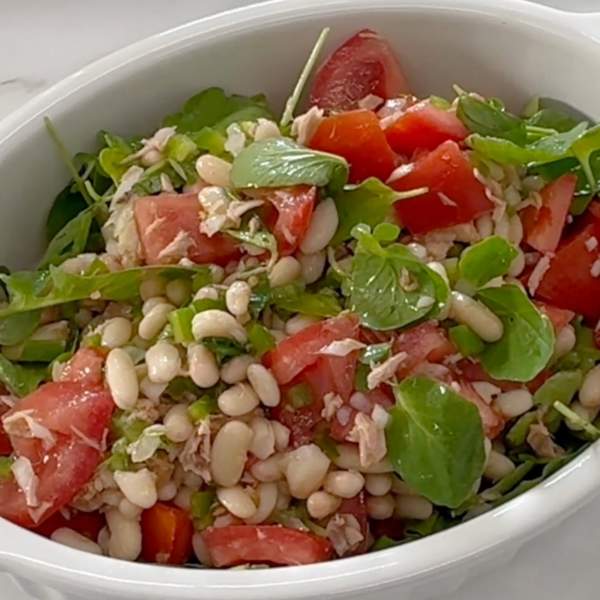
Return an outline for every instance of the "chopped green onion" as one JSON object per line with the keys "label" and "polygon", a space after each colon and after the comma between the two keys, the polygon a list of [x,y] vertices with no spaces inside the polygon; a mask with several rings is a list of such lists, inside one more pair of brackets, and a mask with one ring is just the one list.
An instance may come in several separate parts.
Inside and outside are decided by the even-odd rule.
{"label": "chopped green onion", "polygon": [[357,391],[361,392],[365,392],[369,391],[367,383],[367,378],[370,372],[370,367],[360,361],[357,366],[355,376],[355,380],[354,384]]}
{"label": "chopped green onion", "polygon": [[571,409],[561,402],[557,401],[552,406],[560,413],[571,423],[579,427],[595,439],[600,438],[600,430],[591,423],[576,413]]}
{"label": "chopped green onion", "polygon": [[530,426],[538,419],[537,411],[533,411],[521,415],[514,425],[509,430],[505,436],[505,439],[508,445],[513,448],[518,447],[524,444],[528,434]]}
{"label": "chopped green onion", "polygon": [[0,480],[7,480],[12,478],[13,476],[11,468],[13,463],[13,459],[9,457],[0,457]]}
{"label": "chopped green onion", "polygon": [[130,419],[124,412],[120,411],[113,416],[111,428],[114,438],[124,438],[129,443],[136,441],[141,435],[145,428],[152,424],[142,419]]}
{"label": "chopped green onion", "polygon": [[190,500],[190,511],[194,521],[195,528],[199,530],[204,529],[212,524],[213,520],[213,517],[211,513],[211,506],[213,505],[216,496],[214,490],[207,490],[205,491],[197,491],[192,494]]}
{"label": "chopped green onion", "polygon": [[390,343],[386,342],[385,343],[375,344],[367,346],[362,352],[358,360],[364,365],[370,365],[373,363],[379,363],[385,361],[389,356],[391,347]]}
{"label": "chopped green onion", "polygon": [[449,329],[450,338],[462,355],[466,357],[474,356],[479,354],[484,350],[485,346],[481,338],[466,325],[458,325]]}
{"label": "chopped green onion", "polygon": [[117,452],[113,452],[105,462],[106,467],[112,472],[119,471],[126,471],[131,470],[132,464],[129,456],[126,452],[122,451]]}
{"label": "chopped green onion", "polygon": [[172,330],[174,341],[179,344],[193,341],[192,328],[192,320],[196,312],[190,307],[186,307],[184,308],[180,308],[169,313],[168,317]]}
{"label": "chopped green onion", "polygon": [[396,225],[391,223],[387,223],[383,222],[385,223],[380,223],[374,227],[373,231],[373,235],[377,241],[385,243],[386,242],[393,242],[399,237],[401,229]]}
{"label": "chopped green onion", "polygon": [[206,298],[204,299],[195,300],[192,304],[192,307],[195,313],[199,313],[207,310],[216,309],[221,310],[225,309],[225,304],[223,300],[219,299],[216,300],[212,299]]}
{"label": "chopped green onion", "polygon": [[289,389],[287,393],[290,403],[295,410],[312,404],[313,400],[312,392],[307,383],[300,383]]}
{"label": "chopped green onion", "polygon": [[389,537],[384,535],[376,540],[370,549],[370,552],[373,552],[386,549],[397,546],[400,542],[396,541]]}
{"label": "chopped green onion", "polygon": [[85,347],[94,348],[99,348],[101,345],[101,334],[93,334],[83,338],[81,346]]}
{"label": "chopped green onion", "polygon": [[204,420],[210,413],[216,412],[217,408],[216,400],[208,395],[204,395],[199,399],[192,403],[188,408],[188,415],[191,421],[196,424]]}
{"label": "chopped green onion", "polygon": [[253,322],[247,327],[248,341],[254,352],[259,357],[276,346],[276,342],[274,337],[266,327],[257,322]]}

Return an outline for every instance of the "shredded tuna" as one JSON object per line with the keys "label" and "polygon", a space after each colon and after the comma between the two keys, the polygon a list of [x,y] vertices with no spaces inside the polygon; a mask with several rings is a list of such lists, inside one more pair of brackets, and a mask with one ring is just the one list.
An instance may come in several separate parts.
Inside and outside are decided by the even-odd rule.
{"label": "shredded tuna", "polygon": [[345,426],[349,424],[352,416],[352,408],[346,405],[342,405],[336,413],[336,417],[341,426]]}
{"label": "shredded tuna", "polygon": [[534,451],[537,456],[544,458],[557,458],[564,455],[564,449],[562,448],[554,442],[551,435],[546,426],[541,423],[535,423],[530,426],[528,435],[527,436],[527,442]]}
{"label": "shredded tuna", "polygon": [[140,150],[128,156],[125,160],[128,162],[141,158],[153,150],[160,152],[164,150],[169,140],[176,132],[176,127],[165,127],[156,131],[151,138],[146,139],[142,139],[143,146]]}
{"label": "shredded tuna", "polygon": [[0,404],[3,404],[11,408],[15,406],[17,399],[15,396],[9,395],[0,395]]}
{"label": "shredded tuna", "polygon": [[258,141],[263,140],[281,137],[281,133],[278,126],[274,121],[267,119],[263,118],[259,118],[256,126],[253,133],[254,138]]}
{"label": "shredded tuna", "polygon": [[338,395],[332,392],[328,392],[323,398],[324,407],[321,412],[321,417],[327,421],[331,420],[338,410],[343,404],[342,398]]}
{"label": "shredded tuna", "polygon": [[326,346],[322,347],[319,351],[320,354],[336,356],[341,357],[346,356],[352,352],[358,350],[365,348],[366,344],[351,338],[345,338],[345,339],[332,342]]}
{"label": "shredded tuna", "polygon": [[100,442],[91,438],[87,436],[76,427],[72,425],[70,428],[75,435],[77,437],[86,445],[98,451],[103,452],[106,450],[106,446]]}
{"label": "shredded tuna", "polygon": [[407,269],[403,267],[400,272],[399,281],[401,287],[404,291],[409,292],[416,291],[419,287],[419,283],[417,279],[413,277],[411,273]]}
{"label": "shredded tuna", "polygon": [[3,427],[7,434],[28,438],[41,439],[45,449],[49,449],[55,444],[56,440],[55,436],[49,429],[42,425],[33,417],[34,411],[30,409],[15,412],[4,417],[2,420]]}
{"label": "shredded tuna", "polygon": [[355,418],[354,426],[347,437],[347,441],[358,443],[360,464],[364,468],[368,468],[380,461],[386,456],[387,449],[384,429],[369,416],[359,412]]}
{"label": "shredded tuna", "polygon": [[531,273],[530,277],[528,281],[528,287],[529,293],[533,296],[537,290],[545,274],[550,267],[550,263],[551,259],[550,255],[546,254],[541,257],[535,266]]}
{"label": "shredded tuna", "polygon": [[28,512],[33,522],[37,524],[45,514],[52,506],[51,502],[44,501],[38,506],[34,508],[28,506]]}
{"label": "shredded tuna", "polygon": [[37,497],[38,478],[35,474],[31,463],[29,459],[24,457],[19,457],[11,464],[11,470],[19,487],[24,493],[27,506],[35,508],[39,506],[39,501]]}
{"label": "shredded tuna", "polygon": [[590,252],[597,248],[598,246],[598,241],[596,237],[595,236],[591,236],[586,240],[584,244],[587,250]]}
{"label": "shredded tuna", "polygon": [[179,259],[186,256],[190,247],[194,245],[194,241],[193,240],[188,232],[180,230],[172,241],[159,252],[158,257],[159,260],[168,259]]}
{"label": "shredded tuna", "polygon": [[102,233],[106,243],[106,250],[108,254],[117,258],[120,264],[125,267],[131,267],[140,264],[140,244],[136,224],[134,217],[134,208],[132,198],[127,201],[119,204],[112,210],[109,218],[102,228]]}
{"label": "shredded tuna", "polygon": [[305,113],[295,118],[292,124],[291,134],[296,137],[298,143],[302,145],[307,145],[317,130],[324,117],[323,109],[313,106]]}
{"label": "shredded tuna", "polygon": [[446,258],[448,252],[453,245],[456,239],[456,232],[449,230],[438,230],[427,233],[423,238],[421,242],[425,247],[429,256],[436,260],[440,260]]}
{"label": "shredded tuna", "polygon": [[226,212],[227,216],[232,223],[232,226],[239,227],[241,217],[247,212],[263,205],[265,203],[261,200],[250,200],[242,201],[237,200],[230,202]]}
{"label": "shredded tuna", "polygon": [[211,483],[212,477],[209,466],[210,462],[211,440],[210,418],[206,418],[200,423],[191,437],[186,442],[184,447],[179,456],[179,460],[185,471],[192,472],[200,476],[207,483]]}
{"label": "shredded tuna", "polygon": [[596,259],[598,260],[595,260],[590,269],[590,273],[592,277],[596,278],[600,276],[600,259]]}
{"label": "shredded tuna", "polygon": [[404,177],[410,173],[414,170],[414,163],[406,163],[408,164],[403,164],[394,169],[387,179],[386,183],[391,183],[396,181]]}
{"label": "shredded tuna", "polygon": [[437,195],[443,205],[448,206],[457,206],[457,203],[442,192],[438,192]]}
{"label": "shredded tuna", "polygon": [[360,524],[355,516],[351,514],[335,514],[329,521],[326,528],[326,533],[334,548],[338,556],[343,556],[356,549],[364,539],[361,529]]}
{"label": "shredded tuna", "polygon": [[161,190],[162,192],[171,193],[175,191],[175,189],[171,180],[169,176],[165,173],[161,173],[160,176]]}
{"label": "shredded tuna", "polygon": [[394,376],[400,364],[404,362],[408,356],[406,352],[399,352],[371,370],[367,377],[367,385],[370,390],[374,389],[384,382],[386,382]]}
{"label": "shredded tuna", "polygon": [[233,123],[228,126],[226,131],[227,135],[227,138],[224,145],[225,150],[235,157],[244,149],[246,142],[246,136],[245,134],[237,123]]}
{"label": "shredded tuna", "polygon": [[385,430],[390,418],[389,414],[383,407],[376,403],[371,414],[371,418],[378,428]]}

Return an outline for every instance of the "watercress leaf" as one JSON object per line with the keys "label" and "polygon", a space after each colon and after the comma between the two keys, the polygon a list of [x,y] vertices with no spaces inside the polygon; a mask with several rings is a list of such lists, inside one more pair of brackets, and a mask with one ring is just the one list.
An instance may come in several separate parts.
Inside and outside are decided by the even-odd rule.
{"label": "watercress leaf", "polygon": [[273,138],[267,140],[254,142],[241,151],[234,159],[231,172],[231,180],[234,187],[239,188],[277,187],[305,184],[321,187],[328,186],[333,190],[340,190],[348,179],[348,163],[344,158],[331,154],[308,149],[287,138]]}
{"label": "watercress leaf", "polygon": [[587,131],[578,139],[573,143],[572,148],[573,153],[580,162],[591,187],[592,192],[596,192],[598,188],[597,183],[597,178],[591,166],[590,161],[591,157],[596,151],[600,150],[600,125],[596,125]]}
{"label": "watercress leaf", "polygon": [[169,139],[165,148],[165,155],[169,158],[181,163],[193,155],[197,153],[197,147],[194,141],[188,135],[177,133]]}
{"label": "watercress leaf", "polygon": [[0,345],[13,345],[18,344],[26,339],[33,333],[40,323],[41,311],[32,311],[28,312],[14,314],[0,319]]}
{"label": "watercress leaf", "polygon": [[293,283],[283,286],[272,288],[270,301],[276,307],[291,312],[296,312],[306,315],[322,317],[330,317],[335,316],[341,312],[341,307],[335,294],[322,291],[316,293],[312,293],[305,291],[302,285]]}
{"label": "watercress leaf", "polygon": [[536,465],[534,461],[525,461],[518,466],[495,484],[483,491],[480,495],[483,500],[488,501],[496,501],[512,489],[523,480]]}
{"label": "watercress leaf", "polygon": [[73,186],[70,182],[56,197],[48,215],[46,223],[46,238],[49,243],[58,233],[61,229],[88,206],[85,200],[77,190],[73,190]]}
{"label": "watercress leaf", "polygon": [[13,363],[4,356],[0,354],[0,382],[6,386],[12,393],[19,397],[23,397],[34,391],[47,376],[47,369],[44,367],[26,367]]}
{"label": "watercress leaf", "polygon": [[395,470],[411,487],[436,504],[456,508],[472,494],[474,483],[481,477],[485,462],[484,437],[481,419],[476,407],[443,383],[419,376],[410,378],[393,387],[397,404],[390,412],[391,417],[386,433],[389,457]]}
{"label": "watercress leaf", "polygon": [[198,149],[205,151],[216,156],[220,156],[226,153],[225,148],[226,137],[223,134],[212,127],[204,127],[196,132],[188,132],[189,138],[194,142]]}
{"label": "watercress leaf", "polygon": [[581,386],[582,380],[582,373],[577,370],[572,371],[561,371],[556,373],[544,382],[538,389],[533,396],[533,400],[535,404],[542,407],[549,408],[557,401],[562,403],[568,405]]}
{"label": "watercress leaf", "polygon": [[487,288],[479,291],[478,298],[501,319],[504,329],[503,337],[498,341],[487,345],[479,357],[483,367],[494,379],[528,382],[542,371],[552,357],[555,338],[552,325],[547,317],[539,311],[519,286],[511,284],[496,288]]}
{"label": "watercress leaf", "polygon": [[512,262],[518,254],[516,248],[502,237],[498,236],[491,236],[469,247],[461,254],[458,265],[459,277],[467,283],[477,289],[496,277],[505,275],[508,271]]}
{"label": "watercress leaf", "polygon": [[458,117],[471,132],[483,135],[510,140],[519,146],[525,144],[527,137],[525,124],[522,119],[507,112],[502,108],[492,103],[468,94],[459,96],[456,113]]}
{"label": "watercress leaf", "polygon": [[277,241],[273,234],[265,231],[258,231],[253,233],[245,230],[227,230],[228,235],[240,241],[251,244],[259,248],[262,248],[269,251],[273,255],[277,253]]}
{"label": "watercress leaf", "polygon": [[542,108],[534,114],[527,120],[527,124],[539,127],[553,129],[558,132],[565,132],[570,130],[577,125],[579,121],[568,115],[556,109],[550,108]]}
{"label": "watercress leaf", "polygon": [[228,338],[213,337],[209,338],[204,338],[201,343],[212,352],[219,364],[221,364],[227,360],[246,353],[246,350],[244,346],[235,340]]}
{"label": "watercress leaf", "polygon": [[370,552],[375,552],[381,550],[383,550],[397,546],[400,542],[393,539],[385,535],[380,537],[374,542],[369,551]]}
{"label": "watercress leaf", "polygon": [[124,142],[123,144],[114,145],[101,150],[98,156],[98,160],[101,168],[111,179],[114,183],[118,185],[122,177],[131,164],[122,164],[124,160],[133,153],[133,149]]}
{"label": "watercress leaf", "polygon": [[276,340],[269,330],[261,324],[255,321],[246,327],[248,338],[248,342],[253,352],[257,356],[261,356],[276,346]]}

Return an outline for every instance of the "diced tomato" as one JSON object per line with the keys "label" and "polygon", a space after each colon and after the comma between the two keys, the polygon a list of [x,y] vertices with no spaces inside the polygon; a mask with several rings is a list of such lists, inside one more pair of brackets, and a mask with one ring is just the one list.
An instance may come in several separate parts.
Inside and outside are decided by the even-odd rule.
{"label": "diced tomato", "polygon": [[141,518],[142,530],[142,557],[145,561],[154,563],[175,565],[186,563],[192,551],[193,524],[187,512],[175,506],[159,502],[151,508],[144,511]]}
{"label": "diced tomato", "polygon": [[594,263],[600,258],[599,248],[594,247],[595,240],[600,240],[600,219],[589,217],[593,220],[573,237],[560,245],[541,281],[535,292],[536,298],[543,300],[559,308],[570,310],[582,315],[595,325],[600,317],[600,277],[593,277],[592,272]]}
{"label": "diced tomato", "polygon": [[105,359],[105,355],[100,350],[93,348],[80,348],[62,369],[59,380],[77,382],[92,386],[100,385],[103,380],[103,367]]}
{"label": "diced tomato", "polygon": [[382,520],[371,520],[371,526],[372,534],[375,539],[385,536],[393,540],[400,540],[404,537],[405,527],[405,523],[400,519],[394,517]]}
{"label": "diced tomato", "polygon": [[398,119],[389,127],[385,131],[386,138],[394,151],[409,156],[419,149],[432,150],[436,148],[442,143],[448,140],[461,141],[468,135],[467,129],[457,117],[455,112],[435,107],[428,100],[412,106]]}
{"label": "diced tomato", "polygon": [[13,479],[0,483],[0,516],[28,528],[36,527],[69,503],[93,475],[102,457],[100,451],[73,437],[59,435],[58,440],[51,449],[44,453],[44,460],[33,466],[39,481],[37,491],[38,507],[28,508],[24,494]]}
{"label": "diced tomato", "polygon": [[360,526],[361,532],[363,536],[363,540],[355,550],[350,554],[354,555],[361,554],[367,551],[370,542],[369,527],[369,522],[367,513],[365,493],[362,490],[359,494],[351,498],[342,500],[340,506],[337,511],[338,514],[351,514],[356,518]]}
{"label": "diced tomato", "polygon": [[458,381],[461,388],[461,395],[475,405],[479,411],[485,435],[492,440],[499,435],[503,429],[505,424],[505,420],[503,416],[495,411],[491,405],[486,402],[477,392],[470,382],[465,379]]}
{"label": "diced tomato", "polygon": [[542,206],[537,208],[531,205],[520,213],[523,224],[526,243],[533,248],[544,253],[555,251],[560,241],[577,183],[577,177],[573,174],[565,174],[547,185],[541,190]]}
{"label": "diced tomato", "polygon": [[272,369],[274,375],[281,385],[288,383],[308,366],[314,363],[320,355],[320,350],[332,342],[349,338],[356,338],[359,330],[357,317],[353,315],[345,315],[316,323],[285,339],[263,357],[263,363]]}
{"label": "diced tomato", "polygon": [[335,50],[317,72],[310,96],[310,103],[329,110],[345,110],[356,108],[359,101],[370,94],[386,99],[396,97],[409,92],[408,84],[400,65],[389,43],[372,30],[365,29],[360,31]]}
{"label": "diced tomato", "polygon": [[74,530],[92,540],[96,542],[100,530],[105,526],[106,522],[104,515],[97,511],[88,513],[77,511],[72,511],[68,518],[59,512],[55,513],[42,524],[34,529],[35,532],[46,537],[50,537],[55,530],[63,527],[67,527]]}
{"label": "diced tomato", "polygon": [[417,188],[427,187],[429,191],[416,197],[397,201],[394,206],[398,220],[414,234],[425,233],[434,230],[468,222],[492,210],[493,203],[487,198],[483,184],[477,180],[473,172],[473,168],[466,155],[454,141],[446,141],[435,149],[417,159],[411,172],[390,184],[396,190],[405,191]]}
{"label": "diced tomato", "polygon": [[557,334],[575,317],[575,313],[570,310],[564,309],[542,302],[534,302],[540,310],[549,318],[553,325],[555,333]]}
{"label": "diced tomato", "polygon": [[386,139],[385,135],[380,126],[379,120],[373,111],[363,110],[356,110],[330,116],[322,120],[308,145],[314,149],[331,153],[344,157],[350,165],[350,182],[359,182],[369,177],[377,177],[385,181],[395,167],[396,158]]}
{"label": "diced tomato", "polygon": [[224,234],[218,233],[210,237],[200,232],[200,213],[197,193],[178,194],[166,193],[161,195],[137,198],[134,207],[134,214],[144,258],[146,264],[175,264],[185,257],[198,264],[211,263],[224,265],[239,256],[239,250],[235,241]]}
{"label": "diced tomato", "polygon": [[7,405],[0,401],[0,456],[6,456],[12,454],[12,445],[10,441],[9,437],[6,433],[2,425],[1,418],[3,414],[7,412],[10,409]]}
{"label": "diced tomato", "polygon": [[302,531],[277,525],[238,525],[217,528],[213,527],[207,529],[201,534],[213,566],[226,567],[247,563],[265,563],[279,565],[302,565],[325,561],[332,557],[332,547],[328,539],[324,538]]}
{"label": "diced tomato", "polygon": [[317,195],[315,186],[298,185],[298,186],[275,189],[263,189],[252,191],[251,195],[269,202],[263,214],[263,219],[268,229],[272,231],[277,240],[279,253],[284,256],[293,254],[303,240],[310,223]]}

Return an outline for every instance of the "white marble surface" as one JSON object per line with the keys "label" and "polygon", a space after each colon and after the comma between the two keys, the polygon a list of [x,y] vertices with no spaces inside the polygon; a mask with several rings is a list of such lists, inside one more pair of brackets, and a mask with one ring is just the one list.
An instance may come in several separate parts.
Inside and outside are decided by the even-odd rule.
{"label": "white marble surface", "polygon": [[[87,0],[0,0],[0,118],[43,89],[100,56],[146,36],[214,12],[248,4],[248,0],[156,0],[104,0],[98,3]],[[440,596],[438,600],[529,600],[542,597],[546,600],[587,600],[597,596],[597,571],[600,558],[600,498],[558,526],[525,545],[507,566],[482,575],[476,575],[455,593]],[[600,10],[600,0],[543,0],[546,4],[578,12]],[[0,574],[0,599],[5,600],[31,600],[6,577]]]}

